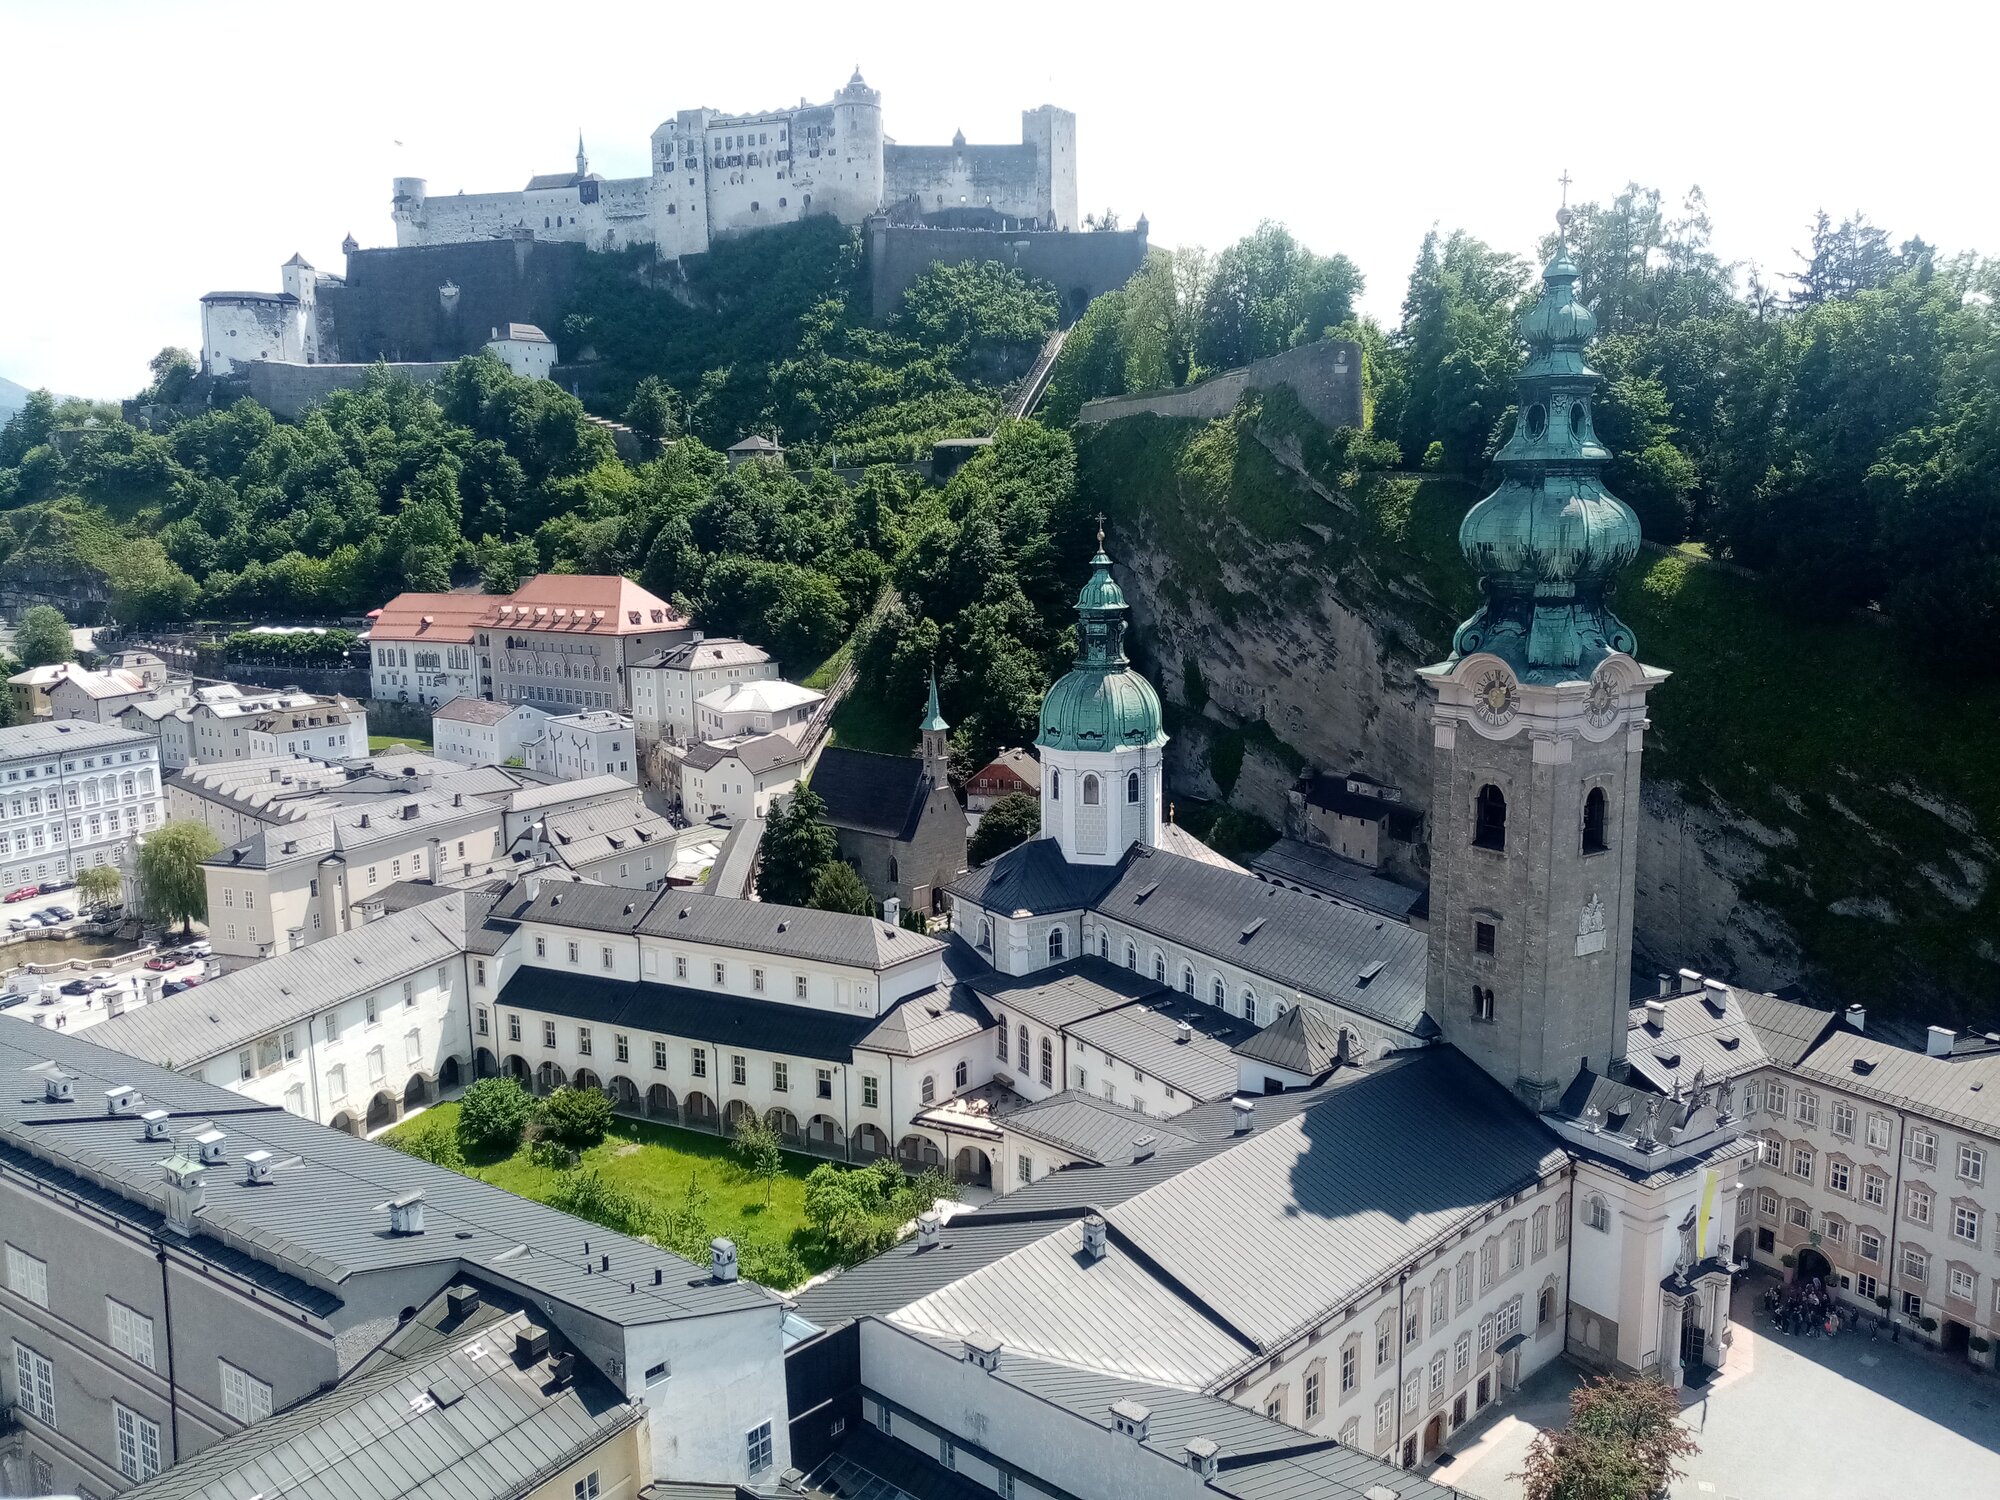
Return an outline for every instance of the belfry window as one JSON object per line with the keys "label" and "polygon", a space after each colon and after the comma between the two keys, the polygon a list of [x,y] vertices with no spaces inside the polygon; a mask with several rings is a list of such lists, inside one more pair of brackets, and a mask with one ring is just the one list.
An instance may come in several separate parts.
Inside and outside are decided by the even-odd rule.
{"label": "belfry window", "polygon": [[1100,801],[1100,784],[1097,776],[1088,774],[1082,780],[1082,800],[1084,805],[1089,806],[1098,805]]}
{"label": "belfry window", "polygon": [[1141,799],[1141,781],[1139,773],[1135,771],[1127,774],[1126,783],[1126,803],[1134,805],[1138,804]]}
{"label": "belfry window", "polygon": [[1594,786],[1587,794],[1583,809],[1581,846],[1584,853],[1604,852],[1608,847],[1606,828],[1608,798],[1603,788]]}
{"label": "belfry window", "polygon": [[1062,774],[1060,770],[1054,770],[1051,775],[1050,796],[1051,801],[1059,802],[1061,798],[1062,784]]}
{"label": "belfry window", "polygon": [[1494,991],[1489,987],[1473,986],[1473,1015],[1476,1020],[1490,1022],[1494,1019]]}
{"label": "belfry window", "polygon": [[1475,825],[1473,842],[1475,846],[1495,850],[1504,851],[1506,842],[1506,804],[1504,793],[1496,786],[1489,783],[1480,788],[1476,802]]}

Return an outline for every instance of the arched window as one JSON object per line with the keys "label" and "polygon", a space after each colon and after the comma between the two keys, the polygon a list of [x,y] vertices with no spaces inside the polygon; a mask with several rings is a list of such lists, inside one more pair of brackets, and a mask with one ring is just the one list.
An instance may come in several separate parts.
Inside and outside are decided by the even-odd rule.
{"label": "arched window", "polygon": [[1603,852],[1608,848],[1606,825],[1608,800],[1603,787],[1592,787],[1588,793],[1584,802],[1582,826],[1582,851],[1586,853]]}
{"label": "arched window", "polygon": [[888,859],[887,874],[888,881],[892,884],[898,883],[900,878],[899,869],[899,862],[896,857],[892,856]]}
{"label": "arched window", "polygon": [[1004,1013],[996,1013],[998,1023],[996,1036],[997,1058],[1002,1063],[1009,1061],[1009,1025]]}
{"label": "arched window", "polygon": [[1062,772],[1058,769],[1051,771],[1050,790],[1050,801],[1059,802],[1061,798],[1062,786]]}
{"label": "arched window", "polygon": [[992,946],[992,925],[988,918],[983,917],[979,920],[977,945],[980,949],[990,951]]}
{"label": "arched window", "polygon": [[1065,929],[1061,925],[1051,928],[1048,937],[1048,955],[1051,962],[1060,961],[1066,956]]}
{"label": "arched window", "polygon": [[1156,983],[1164,984],[1166,980],[1166,961],[1163,953],[1155,950],[1153,957],[1153,977]]}
{"label": "arched window", "polygon": [[1030,1039],[1027,1027],[1023,1025],[1017,1029],[1017,1070],[1025,1076],[1030,1069]]}
{"label": "arched window", "polygon": [[1126,780],[1126,802],[1134,806],[1141,801],[1141,781],[1140,774],[1136,771],[1128,773]]}
{"label": "arched window", "polygon": [[1212,1004],[1219,1009],[1226,1009],[1226,987],[1224,979],[1217,975],[1212,982]]}
{"label": "arched window", "polygon": [[1475,985],[1473,989],[1473,1013],[1475,1020],[1491,1022],[1494,1018],[1494,999],[1492,989]]}
{"label": "arched window", "polygon": [[1053,1049],[1051,1039],[1043,1037],[1040,1047],[1040,1080],[1043,1086],[1048,1087],[1052,1086],[1053,1076]]}
{"label": "arched window", "polygon": [[1496,850],[1504,850],[1506,839],[1506,803],[1504,795],[1498,787],[1490,783],[1481,787],[1477,797],[1474,839],[1475,846]]}
{"label": "arched window", "polygon": [[921,1100],[926,1106],[935,1102],[935,1080],[933,1075],[925,1074],[921,1082]]}
{"label": "arched window", "polygon": [[965,1060],[961,1060],[956,1064],[955,1073],[955,1087],[961,1089],[966,1086],[968,1078],[968,1066]]}
{"label": "arched window", "polygon": [[1130,970],[1136,971],[1138,953],[1135,942],[1128,940],[1125,945],[1125,966]]}
{"label": "arched window", "polygon": [[1593,1195],[1586,1201],[1586,1216],[1589,1227],[1595,1230],[1608,1233],[1610,1226],[1610,1213],[1605,1199],[1597,1195]]}
{"label": "arched window", "polygon": [[1108,930],[1099,930],[1099,956],[1108,960],[1110,952],[1110,940]]}
{"label": "arched window", "polygon": [[1258,1016],[1256,995],[1246,988],[1242,994],[1242,1011],[1244,1019],[1256,1024]]}
{"label": "arched window", "polygon": [[1082,783],[1082,800],[1084,805],[1089,806],[1098,805],[1100,801],[1100,785],[1098,777],[1093,774],[1085,774]]}
{"label": "arched window", "polygon": [[1195,992],[1195,972],[1191,964],[1184,963],[1181,972],[1181,980],[1180,987],[1183,993],[1192,996]]}

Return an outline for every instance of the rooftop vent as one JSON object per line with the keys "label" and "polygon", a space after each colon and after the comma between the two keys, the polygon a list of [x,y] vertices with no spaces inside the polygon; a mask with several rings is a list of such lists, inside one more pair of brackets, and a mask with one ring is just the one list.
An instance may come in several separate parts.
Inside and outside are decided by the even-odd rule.
{"label": "rooftop vent", "polygon": [[401,817],[406,821],[418,818],[420,814],[420,805],[414,801],[402,807]]}
{"label": "rooftop vent", "polygon": [[144,1140],[159,1141],[167,1139],[170,1116],[167,1110],[158,1107],[142,1112],[140,1116],[144,1129]]}
{"label": "rooftop vent", "polygon": [[1927,1028],[1926,1047],[1926,1054],[1935,1057],[1948,1056],[1951,1052],[1956,1033],[1950,1028],[1933,1025]]}
{"label": "rooftop vent", "polygon": [[1083,1249],[1086,1256],[1093,1261],[1104,1259],[1108,1249],[1106,1220],[1100,1215],[1091,1213],[1082,1220]]}
{"label": "rooftop vent", "polygon": [[1663,1001],[1655,998],[1647,1000],[1645,1004],[1646,1017],[1644,1023],[1646,1028],[1657,1033],[1664,1029],[1668,1013],[1668,1005]]}
{"label": "rooftop vent", "polygon": [[456,1283],[447,1288],[446,1297],[448,1315],[455,1319],[463,1319],[480,1306],[480,1295],[476,1286],[468,1283]]}
{"label": "rooftop vent", "polygon": [[1661,971],[1656,977],[1657,983],[1657,994],[1663,997],[1672,996],[1675,992],[1674,977]]}
{"label": "rooftop vent", "polygon": [[1158,880],[1148,883],[1137,892],[1134,898],[1134,904],[1142,904],[1153,894],[1157,891],[1159,884]]}
{"label": "rooftop vent", "polygon": [[1151,1412],[1148,1407],[1127,1399],[1122,1399],[1110,1406],[1114,1427],[1117,1431],[1142,1443],[1148,1439]]}
{"label": "rooftop vent", "polygon": [[574,1353],[566,1351],[557,1355],[551,1360],[550,1369],[551,1381],[558,1388],[566,1388],[574,1378],[576,1359]]}
{"label": "rooftop vent", "polygon": [[428,1389],[427,1393],[435,1406],[442,1408],[449,1407],[463,1398],[464,1392],[457,1382],[447,1376],[440,1376]]}
{"label": "rooftop vent", "polygon": [[273,1179],[274,1153],[260,1147],[246,1153],[244,1159],[246,1184],[269,1184]]}
{"label": "rooftop vent", "polygon": [[1137,1163],[1150,1159],[1156,1152],[1157,1137],[1150,1133],[1142,1133],[1133,1139],[1133,1161]]}
{"label": "rooftop vent", "polygon": [[1208,1479],[1216,1475],[1219,1453],[1218,1445],[1210,1439],[1198,1437],[1188,1441],[1185,1446],[1186,1467]]}
{"label": "rooftop vent", "polygon": [[547,1356],[549,1345],[549,1335],[546,1329],[529,1323],[517,1331],[515,1343],[515,1358],[517,1365],[525,1366],[534,1364]]}
{"label": "rooftop vent", "polygon": [[415,1189],[400,1195],[383,1205],[389,1213],[391,1234],[414,1236],[424,1233],[424,1197],[421,1189]]}
{"label": "rooftop vent", "polygon": [[738,1275],[738,1258],[736,1244],[729,1237],[717,1237],[711,1241],[711,1272],[714,1279],[721,1282],[735,1282]]}
{"label": "rooftop vent", "polygon": [[1845,1007],[1844,1018],[1847,1025],[1858,1032],[1864,1032],[1866,1028],[1866,1007],[1858,1002]]}
{"label": "rooftop vent", "polygon": [[1857,1056],[1852,1063],[1852,1070],[1856,1075],[1867,1076],[1875,1070],[1875,1063],[1871,1060]]}
{"label": "rooftop vent", "polygon": [[919,1215],[917,1221],[917,1249],[922,1250],[935,1249],[939,1243],[942,1225],[941,1217],[933,1208]]}
{"label": "rooftop vent", "polygon": [[1255,1104],[1253,1100],[1238,1097],[1231,1101],[1234,1124],[1234,1134],[1239,1135],[1250,1133],[1253,1129]]}
{"label": "rooftop vent", "polygon": [[226,1136],[224,1132],[210,1124],[193,1131],[193,1138],[198,1148],[199,1161],[207,1166],[223,1161]]}
{"label": "rooftop vent", "polygon": [[1177,1023],[1175,1041],[1179,1044],[1185,1045],[1190,1043],[1192,1039],[1192,1028],[1190,1023],[1184,1019]]}
{"label": "rooftop vent", "polygon": [[297,845],[296,841],[287,840],[281,842],[281,854],[289,855],[297,853]]}
{"label": "rooftop vent", "polygon": [[1688,968],[1684,968],[1678,971],[1679,988],[1683,991],[1692,991],[1700,988],[1704,977],[1697,971]]}
{"label": "rooftop vent", "polygon": [[1002,1345],[1001,1341],[983,1333],[969,1335],[963,1342],[965,1360],[990,1373],[997,1372]]}
{"label": "rooftop vent", "polygon": [[370,827],[370,816],[367,812],[363,812],[360,816],[358,820],[357,826],[362,829],[366,829]]}
{"label": "rooftop vent", "polygon": [[127,1116],[136,1114],[144,1100],[138,1089],[131,1086],[119,1085],[105,1091],[107,1114],[111,1116]]}
{"label": "rooftop vent", "polygon": [[1703,982],[1703,997],[1705,1005],[1717,1016],[1726,1013],[1729,990],[1727,984],[1718,980],[1708,979]]}
{"label": "rooftop vent", "polygon": [[57,1070],[48,1073],[44,1081],[46,1102],[72,1102],[74,1097],[74,1077]]}
{"label": "rooftop vent", "polygon": [[1264,924],[1266,918],[1258,917],[1246,925],[1241,930],[1240,941],[1247,942],[1252,938]]}

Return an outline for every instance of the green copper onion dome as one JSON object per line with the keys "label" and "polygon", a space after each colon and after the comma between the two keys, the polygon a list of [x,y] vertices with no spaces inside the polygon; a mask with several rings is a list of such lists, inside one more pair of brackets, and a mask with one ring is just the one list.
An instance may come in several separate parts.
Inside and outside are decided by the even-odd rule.
{"label": "green copper onion dome", "polygon": [[1467,513],[1460,530],[1461,551],[1480,577],[1484,604],[1455,634],[1453,660],[1481,650],[1502,656],[1526,681],[1584,677],[1608,653],[1636,651],[1636,638],[1608,607],[1607,596],[1618,574],[1638,552],[1641,528],[1633,511],[1604,488],[1600,473],[1610,457],[1593,430],[1590,402],[1600,378],[1584,362],[1584,348],[1595,333],[1595,317],[1576,298],[1577,269],[1564,249],[1544,272],[1544,293],[1520,323],[1530,356],[1518,380],[1516,426],[1495,460],[1503,475],[1498,488]]}
{"label": "green copper onion dome", "polygon": [[1111,561],[1103,549],[1101,529],[1098,550],[1091,560],[1093,574],[1078,595],[1078,652],[1074,668],[1050,689],[1042,704],[1037,744],[1055,750],[1104,751],[1164,744],[1161,703],[1151,684],[1131,666],[1123,647],[1128,609],[1121,590],[1110,575]]}

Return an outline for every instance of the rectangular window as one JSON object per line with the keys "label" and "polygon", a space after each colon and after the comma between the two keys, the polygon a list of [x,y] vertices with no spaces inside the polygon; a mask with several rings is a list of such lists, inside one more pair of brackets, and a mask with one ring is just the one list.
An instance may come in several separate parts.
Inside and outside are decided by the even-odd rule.
{"label": "rectangular window", "polygon": [[137,1480],[150,1479],[159,1473],[161,1465],[160,1427],[122,1405],[114,1403],[120,1471],[126,1478]]}
{"label": "rectangular window", "polygon": [[794,991],[795,999],[804,1000],[808,998],[808,976],[802,974],[794,976]]}
{"label": "rectangular window", "polygon": [[1378,1399],[1375,1412],[1375,1435],[1379,1439],[1388,1434],[1393,1416],[1393,1401],[1391,1395],[1385,1392]]}
{"label": "rectangular window", "polygon": [[630,1056],[629,1037],[623,1034],[614,1034],[614,1046],[616,1060],[621,1063],[629,1062]]}
{"label": "rectangular window", "polygon": [[674,962],[675,978],[685,980],[688,976],[687,958],[683,955],[676,955]]}
{"label": "rectangular window", "polygon": [[731,1083],[736,1086],[744,1086],[747,1082],[747,1064],[746,1057],[741,1054],[732,1054],[731,1059]]}
{"label": "rectangular window", "polygon": [[507,1032],[509,1041],[520,1042],[522,1038],[521,1016],[516,1013],[510,1013],[507,1019]]}
{"label": "rectangular window", "polygon": [[1786,1085],[1773,1079],[1767,1086],[1766,1103],[1771,1112],[1781,1117],[1786,1114],[1789,1096]]}
{"label": "rectangular window", "polygon": [[371,995],[365,998],[364,1005],[366,1024],[373,1025],[377,1023],[378,1010],[376,997]]}
{"label": "rectangular window", "polygon": [[722,961],[715,961],[712,967],[714,984],[718,987],[726,986],[726,964]]}
{"label": "rectangular window", "polygon": [[1496,1334],[1499,1339],[1503,1340],[1520,1330],[1523,1304],[1521,1297],[1516,1296],[1499,1309],[1496,1327]]}
{"label": "rectangular window", "polygon": [[613,950],[609,945],[601,946],[601,967],[606,971],[612,970],[615,966]]}
{"label": "rectangular window", "polygon": [[112,1346],[121,1353],[149,1369],[154,1368],[153,1320],[120,1302],[107,1297],[107,1318]]}
{"label": "rectangular window", "polygon": [[1308,1371],[1304,1378],[1303,1390],[1304,1402],[1304,1417],[1309,1421],[1317,1417],[1320,1410],[1320,1377],[1317,1371]]}
{"label": "rectangular window", "polygon": [[272,1387],[226,1361],[218,1361],[224,1410],[231,1416],[247,1424],[269,1415],[272,1409]]}
{"label": "rectangular window", "polygon": [[486,967],[484,959],[475,959],[474,964],[474,972],[475,982],[483,987],[486,983]]}
{"label": "rectangular window", "polygon": [[1921,1251],[1912,1247],[1904,1247],[1902,1272],[1909,1279],[1921,1282],[1925,1279],[1927,1272],[1927,1256]]}
{"label": "rectangular window", "polygon": [[1033,1179],[1033,1158],[1026,1154],[1022,1154],[1017,1157],[1017,1180],[1023,1184],[1031,1183]]}
{"label": "rectangular window", "polygon": [[575,964],[579,962],[580,952],[579,944],[575,941],[569,941],[566,946],[568,963]]}
{"label": "rectangular window", "polygon": [[1857,1251],[1864,1260],[1880,1263],[1882,1256],[1882,1242],[1879,1236],[1870,1231],[1862,1230],[1857,1232]]}
{"label": "rectangular window", "polygon": [[789,1067],[788,1062],[780,1060],[773,1060],[773,1091],[778,1092],[789,1092]]}
{"label": "rectangular window", "polygon": [[1831,1161],[1828,1170],[1828,1185],[1831,1190],[1844,1194],[1850,1192],[1850,1169],[1846,1163],[1838,1161]]}
{"label": "rectangular window", "polygon": [[482,1006],[476,1008],[475,1014],[477,1035],[484,1036],[489,1035],[489,1022],[487,1009]]}
{"label": "rectangular window", "polygon": [[652,1057],[653,1067],[657,1070],[665,1070],[668,1065],[668,1055],[665,1041],[655,1039],[652,1044]]}
{"label": "rectangular window", "polygon": [[592,1028],[588,1026],[578,1026],[578,1053],[583,1056],[590,1056],[593,1052],[593,1045]]}
{"label": "rectangular window", "polygon": [[555,1021],[544,1019],[543,1024],[543,1045],[547,1048],[552,1049],[557,1045],[556,1026]]}
{"label": "rectangular window", "polygon": [[1872,1302],[1879,1294],[1879,1284],[1876,1277],[1868,1273],[1857,1273],[1854,1278],[1855,1289],[1862,1297]]}
{"label": "rectangular window", "polygon": [[1932,1198],[1928,1192],[1918,1187],[1911,1187],[1906,1193],[1906,1217],[1917,1224],[1928,1225],[1931,1221]]}
{"label": "rectangular window", "polygon": [[874,1108],[878,1106],[878,1081],[876,1075],[863,1075],[862,1083],[863,1105],[868,1108]]}
{"label": "rectangular window", "polygon": [[1810,1218],[1809,1209],[1805,1203],[1798,1201],[1793,1201],[1788,1205],[1787,1214],[1788,1221],[1794,1228],[1805,1229],[1809,1226]]}
{"label": "rectangular window", "polygon": [[1495,954],[1497,946],[1497,933],[1494,924],[1479,920],[1475,925],[1475,948],[1477,953],[1485,955]]}
{"label": "rectangular window", "polygon": [[599,1471],[593,1470],[573,1483],[573,1500],[599,1500],[601,1491]]}
{"label": "rectangular window", "polygon": [[1456,1373],[1463,1373],[1469,1369],[1471,1357],[1471,1333],[1460,1333],[1454,1343],[1454,1369]]}
{"label": "rectangular window", "polygon": [[1481,1356],[1491,1351],[1494,1345],[1494,1317],[1490,1314],[1480,1320],[1478,1327],[1478,1350]]}
{"label": "rectangular window", "polygon": [[1916,1129],[1910,1133],[1908,1154],[1911,1160],[1919,1166],[1932,1167],[1936,1165],[1937,1147],[1937,1136],[1927,1129]]}
{"label": "rectangular window", "polygon": [[1355,1388],[1357,1377],[1356,1346],[1349,1344],[1341,1350],[1340,1363],[1340,1391],[1343,1397]]}
{"label": "rectangular window", "polygon": [[761,993],[765,991],[765,971],[760,967],[752,967],[752,987],[754,992]]}
{"label": "rectangular window", "polygon": [[1890,1122],[1888,1117],[1880,1114],[1871,1114],[1867,1121],[1867,1144],[1871,1149],[1882,1150],[1888,1149],[1890,1142]]}
{"label": "rectangular window", "polygon": [[691,1074],[697,1078],[705,1078],[707,1074],[707,1056],[705,1048],[696,1047],[691,1049]]}
{"label": "rectangular window", "polygon": [[406,1008],[413,1006],[415,1002],[414,981],[406,978],[402,983],[402,991],[403,1001]]}
{"label": "rectangular window", "polygon": [[662,1383],[669,1378],[670,1367],[668,1362],[663,1361],[647,1367],[644,1376],[645,1384],[649,1387]]}
{"label": "rectangular window", "polygon": [[1455,1276],[1455,1307],[1461,1310],[1469,1305],[1472,1295],[1472,1280],[1473,1262],[1469,1255],[1461,1258],[1457,1266]]}
{"label": "rectangular window", "polygon": [[1979,1243],[1980,1227],[1980,1213],[1976,1207],[1961,1204],[1954,1207],[1953,1231],[1956,1237],[1974,1244]]}
{"label": "rectangular window", "polygon": [[1843,1100],[1834,1100],[1830,1108],[1830,1126],[1835,1135],[1844,1139],[1852,1139],[1854,1134],[1855,1116],[1852,1104]]}
{"label": "rectangular window", "polygon": [[1864,1201],[1872,1205],[1881,1206],[1885,1204],[1887,1179],[1881,1175],[1870,1173],[1863,1177],[1862,1194]]}
{"label": "rectangular window", "polygon": [[816,1070],[816,1097],[823,1100],[831,1100],[833,1096],[833,1078],[831,1069],[822,1067]]}
{"label": "rectangular window", "polygon": [[413,1029],[406,1034],[405,1043],[406,1064],[413,1065],[418,1063],[422,1054],[421,1036],[419,1031]]}
{"label": "rectangular window", "polygon": [[539,934],[534,938],[534,952],[537,957],[546,957],[546,937]]}
{"label": "rectangular window", "polygon": [[1958,1174],[1962,1179],[1975,1184],[1983,1182],[1984,1150],[1968,1144],[1960,1144],[1958,1151]]}
{"label": "rectangular window", "polygon": [[773,1461],[772,1423],[766,1421],[748,1432],[746,1440],[749,1473],[753,1475],[760,1473],[769,1468]]}
{"label": "rectangular window", "polygon": [[1793,1152],[1792,1165],[1793,1175],[1810,1181],[1814,1174],[1815,1154],[1809,1146],[1796,1145]]}
{"label": "rectangular window", "polygon": [[1815,1093],[1802,1090],[1796,1100],[1796,1118],[1803,1124],[1816,1125],[1818,1116],[1818,1099]]}
{"label": "rectangular window", "polygon": [[10,1244],[6,1247],[7,1281],[9,1288],[28,1301],[44,1308],[48,1307],[47,1272],[46,1262]]}
{"label": "rectangular window", "polygon": [[1954,1299],[1970,1302],[1975,1298],[1976,1280],[1974,1275],[1970,1270],[1959,1267],[1952,1267],[1949,1274],[1949,1295]]}
{"label": "rectangular window", "polygon": [[20,1409],[44,1423],[53,1426],[56,1421],[53,1367],[50,1361],[39,1353],[17,1342],[14,1346],[18,1405]]}

